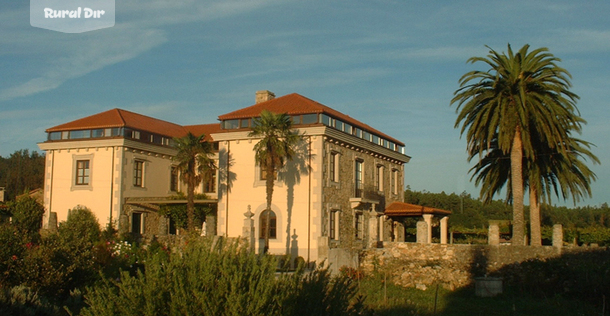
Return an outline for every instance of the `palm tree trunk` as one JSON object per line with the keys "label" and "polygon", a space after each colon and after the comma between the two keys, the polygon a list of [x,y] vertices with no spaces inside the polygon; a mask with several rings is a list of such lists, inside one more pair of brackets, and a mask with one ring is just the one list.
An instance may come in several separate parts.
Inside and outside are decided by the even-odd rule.
{"label": "palm tree trunk", "polygon": [[264,252],[267,253],[269,249],[270,229],[270,218],[272,199],[273,192],[274,186],[274,167],[272,161],[268,161],[266,167],[266,197],[267,207],[265,233],[265,245]]}
{"label": "palm tree trunk", "polygon": [[194,216],[194,200],[195,182],[192,176],[190,176],[187,186],[187,209],[188,227],[188,231],[192,233],[195,229]]}
{"label": "palm tree trunk", "polygon": [[530,239],[531,237],[530,244],[532,246],[541,246],[541,236],[540,209],[540,205],[538,199],[538,192],[536,188],[530,187]]}
{"label": "palm tree trunk", "polygon": [[523,152],[521,134],[521,130],[518,125],[516,128],[511,151],[511,179],[513,203],[513,232],[511,244],[521,246],[525,244],[524,239],[525,225],[524,214],[523,197],[524,195],[522,169],[523,159]]}

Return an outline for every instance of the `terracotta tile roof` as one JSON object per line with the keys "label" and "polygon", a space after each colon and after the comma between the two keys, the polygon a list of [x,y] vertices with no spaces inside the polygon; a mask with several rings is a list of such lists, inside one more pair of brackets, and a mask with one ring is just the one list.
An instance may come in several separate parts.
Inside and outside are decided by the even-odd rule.
{"label": "terracotta tile roof", "polygon": [[184,136],[187,132],[185,128],[179,125],[150,117],[125,110],[115,108],[111,110],[96,114],[70,122],[47,129],[46,132],[80,130],[102,128],[127,127],[142,131],[173,137],[179,137]]}
{"label": "terracotta tile roof", "polygon": [[219,120],[225,120],[258,117],[263,109],[276,113],[285,113],[289,115],[294,115],[316,113],[323,113],[372,133],[382,137],[402,146],[404,146],[404,143],[380,131],[349,116],[320,103],[312,100],[296,93],[292,93],[287,95],[263,102],[219,116]]}
{"label": "terracotta tile roof", "polygon": [[214,123],[216,124],[210,124],[192,125],[184,126],[185,129],[193,134],[197,136],[204,134],[206,135],[205,140],[211,142],[213,141],[213,139],[210,135],[213,133],[221,132],[221,128],[219,123]]}
{"label": "terracotta tile roof", "polygon": [[392,202],[389,206],[388,205],[383,213],[387,216],[394,216],[409,217],[420,216],[424,214],[445,215],[450,215],[451,211],[434,208],[412,204],[401,202]]}

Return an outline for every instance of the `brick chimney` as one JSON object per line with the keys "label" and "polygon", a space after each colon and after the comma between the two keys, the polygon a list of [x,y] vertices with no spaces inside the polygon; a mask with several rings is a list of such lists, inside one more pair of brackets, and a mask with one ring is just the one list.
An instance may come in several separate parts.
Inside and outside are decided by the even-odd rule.
{"label": "brick chimney", "polygon": [[256,96],[255,100],[256,104],[274,99],[275,98],[275,94],[272,92],[268,90],[259,90],[261,91],[256,91]]}

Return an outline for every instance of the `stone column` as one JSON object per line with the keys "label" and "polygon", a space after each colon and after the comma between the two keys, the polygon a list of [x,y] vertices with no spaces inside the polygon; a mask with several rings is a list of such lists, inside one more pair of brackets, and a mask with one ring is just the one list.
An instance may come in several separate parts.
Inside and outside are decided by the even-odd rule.
{"label": "stone column", "polygon": [[432,222],[433,214],[423,214],[422,217],[423,217],[425,222],[427,225],[427,243],[432,243]]}
{"label": "stone column", "polygon": [[369,218],[368,223],[368,243],[369,247],[374,248],[378,247],[377,246],[377,241],[379,240],[378,231],[378,217],[373,215]]}
{"label": "stone column", "polygon": [[489,221],[488,236],[488,244],[491,245],[499,245],[500,241],[500,233],[499,226],[497,221]]}
{"label": "stone column", "polygon": [[553,238],[552,242],[553,246],[559,248],[560,250],[563,246],[563,229],[561,224],[555,224],[553,227]]}
{"label": "stone column", "polygon": [[424,221],[418,221],[417,224],[417,235],[416,240],[417,238],[417,243],[419,243],[423,244],[428,243],[428,226],[426,222]]}
{"label": "stone column", "polygon": [[384,215],[380,215],[378,220],[379,230],[379,241],[383,242],[385,238],[384,237],[385,233],[385,229],[384,228],[386,220],[386,216]]}
{"label": "stone column", "polygon": [[252,206],[248,205],[248,209],[246,213],[244,213],[245,218],[244,221],[242,231],[242,235],[247,241],[248,247],[249,245],[250,250],[254,250],[255,245],[255,241],[254,220],[251,218],[255,215],[251,212],[251,207]]}
{"label": "stone column", "polygon": [[50,212],[49,217],[48,225],[48,229],[49,231],[54,233],[57,232],[58,227],[58,223],[57,212]]}
{"label": "stone column", "polygon": [[217,234],[217,226],[216,219],[217,219],[215,215],[209,215],[205,217],[207,218],[206,219],[205,223],[206,227],[206,235],[209,236],[216,236]]}
{"label": "stone column", "polygon": [[448,228],[448,216],[445,216],[440,219],[440,228],[441,232],[440,241],[441,244],[447,244]]}

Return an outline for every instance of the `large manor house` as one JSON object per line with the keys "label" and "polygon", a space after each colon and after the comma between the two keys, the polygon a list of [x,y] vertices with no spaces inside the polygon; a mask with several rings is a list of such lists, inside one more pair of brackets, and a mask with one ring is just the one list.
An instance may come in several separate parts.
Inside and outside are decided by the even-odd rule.
{"label": "large manor house", "polygon": [[253,121],[264,110],[291,115],[295,129],[302,135],[295,157],[276,175],[270,219],[269,253],[320,262],[337,262],[354,260],[354,250],[376,247],[383,241],[403,241],[405,237],[404,218],[411,216],[424,217],[430,236],[433,219],[446,231],[447,212],[403,203],[405,165],[410,159],[402,142],[360,121],[301,95],[295,93],[275,98],[273,93],[265,90],[256,92],[256,104],[219,116],[217,123],[184,126],[120,109],[114,109],[46,129],[48,139],[38,145],[46,154],[44,193],[45,216],[43,226],[47,228],[65,220],[70,209],[83,205],[93,211],[101,225],[112,223],[123,233],[129,232],[146,238],[180,233],[170,219],[159,213],[160,204],[187,203],[174,197],[180,192],[186,192],[186,184],[182,183],[176,167],[173,139],[185,136],[189,132],[195,135],[204,134],[213,147],[217,170],[214,176],[201,183],[196,192],[205,194],[205,198],[196,200],[196,204],[207,204],[215,211],[207,217],[202,230],[207,235],[248,238],[256,251],[262,251],[266,209],[265,174],[256,162],[253,148],[259,140],[248,136]]}

